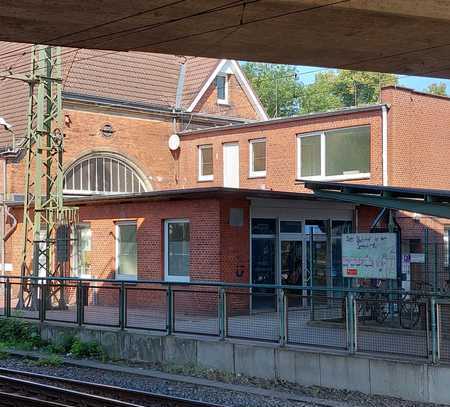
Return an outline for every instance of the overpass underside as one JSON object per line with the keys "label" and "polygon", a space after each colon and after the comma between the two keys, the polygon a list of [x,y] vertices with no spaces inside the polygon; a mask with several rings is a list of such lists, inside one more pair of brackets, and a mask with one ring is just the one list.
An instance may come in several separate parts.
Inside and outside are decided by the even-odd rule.
{"label": "overpass underside", "polygon": [[67,0],[63,2],[55,0],[4,1],[0,10],[0,40],[116,50],[130,50],[272,62],[411,74],[449,78],[450,74],[450,10],[445,0],[259,0],[236,1],[214,0],[165,0],[124,2],[120,0],[97,2],[89,0]]}

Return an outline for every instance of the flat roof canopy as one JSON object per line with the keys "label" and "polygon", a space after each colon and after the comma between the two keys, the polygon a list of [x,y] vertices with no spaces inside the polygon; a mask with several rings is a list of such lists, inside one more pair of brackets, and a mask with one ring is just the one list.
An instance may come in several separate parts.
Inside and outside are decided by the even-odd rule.
{"label": "flat roof canopy", "polygon": [[312,181],[307,181],[304,186],[314,191],[314,196],[324,199],[328,199],[385,208],[401,210],[450,219],[450,192],[445,190],[423,189],[354,184],[324,182]]}
{"label": "flat roof canopy", "polygon": [[17,0],[5,2],[0,9],[0,40],[116,50],[132,50],[247,60],[400,73],[450,78],[450,4],[444,0],[233,0],[136,0],[132,1],[112,0],[107,2],[87,0]]}

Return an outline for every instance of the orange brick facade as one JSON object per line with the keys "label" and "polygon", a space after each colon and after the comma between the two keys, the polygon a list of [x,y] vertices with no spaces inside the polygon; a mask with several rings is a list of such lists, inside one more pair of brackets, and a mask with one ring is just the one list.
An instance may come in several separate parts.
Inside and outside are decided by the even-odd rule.
{"label": "orange brick facade", "polygon": [[[136,202],[132,201],[106,204],[98,203],[79,205],[80,222],[89,225],[92,233],[91,244],[91,258],[89,274],[94,278],[109,279],[116,279],[116,227],[117,223],[123,221],[135,221],[137,226],[137,277],[143,280],[164,281],[164,221],[168,219],[188,219],[190,226],[190,280],[195,281],[225,281],[247,283],[249,278],[249,254],[248,231],[249,202],[244,199],[212,199],[177,200],[152,202]],[[20,274],[20,255],[22,231],[22,207],[16,207],[13,212],[18,221],[17,230],[7,242],[7,261],[13,264],[12,276]],[[245,220],[241,226],[230,226],[229,221],[229,208],[242,208]]]}
{"label": "orange brick facade", "polygon": [[[237,129],[219,129],[191,134],[187,133],[182,136],[180,159],[180,172],[182,176],[180,180],[180,186],[185,188],[219,186],[223,186],[223,143],[239,143],[240,172],[240,188],[247,188],[266,189],[280,191],[309,192],[302,183],[297,182],[297,135],[311,132],[366,125],[370,126],[371,149],[370,158],[370,178],[357,181],[362,183],[382,184],[382,163],[381,110],[369,111],[371,112],[341,114],[337,116],[312,119],[301,119],[285,122],[260,123]],[[266,138],[266,177],[252,178],[249,174],[249,141],[262,138]],[[214,170],[214,181],[198,181],[198,145],[213,144]]]}
{"label": "orange brick facade", "polygon": [[[82,157],[92,153],[113,153],[121,157],[138,170],[144,181],[148,190],[174,189],[180,187],[181,170],[177,152],[171,152],[168,147],[169,136],[196,122],[196,117],[191,116],[175,122],[168,112],[159,115],[123,108],[108,108],[95,106],[95,104],[67,102],[64,109],[65,124],[64,128],[65,140],[64,162],[65,169]],[[195,112],[205,115],[198,127],[208,125],[207,114],[213,114],[219,117],[235,117],[257,120],[258,114],[251,104],[247,95],[233,75],[228,75],[230,84],[228,89],[229,105],[218,105],[217,100],[217,91],[213,82],[196,106]],[[7,194],[24,194],[25,160],[22,155],[17,161],[8,161]],[[114,132],[110,138],[103,137],[100,130],[106,124],[110,124]],[[215,121],[210,121],[209,126],[213,126]]]}

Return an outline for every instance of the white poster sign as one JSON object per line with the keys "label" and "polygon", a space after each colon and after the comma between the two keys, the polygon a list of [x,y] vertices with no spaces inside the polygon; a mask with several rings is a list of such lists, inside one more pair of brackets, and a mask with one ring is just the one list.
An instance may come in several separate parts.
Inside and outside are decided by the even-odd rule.
{"label": "white poster sign", "polygon": [[342,271],[344,277],[382,279],[397,279],[397,237],[395,233],[356,233],[352,234],[342,234]]}

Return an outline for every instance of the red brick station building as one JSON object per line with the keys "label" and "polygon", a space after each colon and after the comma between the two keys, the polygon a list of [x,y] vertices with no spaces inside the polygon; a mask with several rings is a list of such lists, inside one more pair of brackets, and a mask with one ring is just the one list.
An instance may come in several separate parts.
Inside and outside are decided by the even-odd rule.
{"label": "red brick station building", "polygon": [[[205,280],[235,282],[304,284],[344,286],[340,263],[340,238],[343,232],[368,231],[372,226],[383,227],[386,218],[377,223],[381,209],[315,198],[304,186],[305,181],[312,180],[406,187],[449,189],[450,99],[398,87],[387,87],[382,90],[380,104],[270,120],[236,61],[136,53],[107,54],[103,51],[80,50],[76,56],[70,52],[64,64],[65,193],[67,202],[79,207],[80,223],[74,229],[70,276],[135,280],[142,279],[184,282]],[[7,238],[1,250],[5,273],[19,275],[25,166],[23,153],[13,151],[10,133],[0,132],[4,171],[1,181],[5,200],[2,234]],[[402,253],[421,251],[425,230],[445,248],[447,221],[416,214],[395,212],[396,226],[402,230]],[[14,126],[15,147],[20,146],[25,132],[26,88],[15,80],[4,84],[0,100],[0,115]],[[311,275],[307,269],[313,255],[316,271]],[[0,48],[7,51],[13,45],[4,43]]]}

